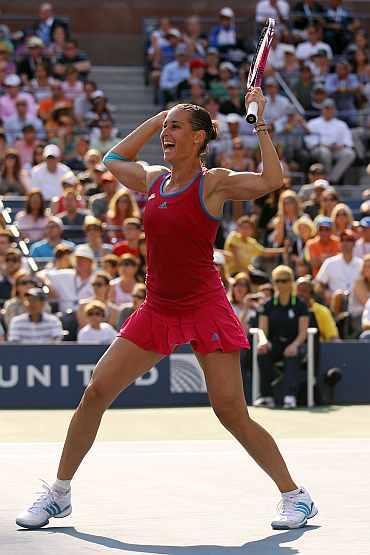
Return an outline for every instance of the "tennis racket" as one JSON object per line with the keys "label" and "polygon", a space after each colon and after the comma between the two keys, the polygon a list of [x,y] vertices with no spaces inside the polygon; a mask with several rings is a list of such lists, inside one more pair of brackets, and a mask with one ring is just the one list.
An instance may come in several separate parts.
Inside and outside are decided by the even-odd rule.
{"label": "tennis racket", "polygon": [[[275,19],[269,18],[261,33],[257,49],[250,67],[247,82],[247,89],[249,90],[253,87],[259,87],[261,84],[266,63],[274,34],[275,26]],[[248,106],[246,119],[248,123],[255,124],[257,120],[257,114],[258,106],[257,102],[253,101]]]}

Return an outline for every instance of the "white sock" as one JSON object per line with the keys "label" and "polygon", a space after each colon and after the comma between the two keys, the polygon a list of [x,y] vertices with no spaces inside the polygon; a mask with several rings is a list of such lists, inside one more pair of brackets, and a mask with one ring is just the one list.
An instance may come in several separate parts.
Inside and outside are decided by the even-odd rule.
{"label": "white sock", "polygon": [[293,496],[299,494],[301,492],[301,488],[298,488],[298,489],[287,492],[283,492],[282,495],[284,497]]}
{"label": "white sock", "polygon": [[52,486],[52,490],[53,490],[60,494],[64,494],[68,492],[70,490],[71,486],[71,480],[62,480],[56,479],[56,480]]}

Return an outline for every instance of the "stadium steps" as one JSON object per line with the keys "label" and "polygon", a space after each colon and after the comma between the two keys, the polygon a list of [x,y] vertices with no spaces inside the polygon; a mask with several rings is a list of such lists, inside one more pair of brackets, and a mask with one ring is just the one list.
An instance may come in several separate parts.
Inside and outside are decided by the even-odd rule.
{"label": "stadium steps", "polygon": [[[158,112],[158,108],[153,103],[153,95],[152,90],[144,85],[144,70],[142,66],[127,66],[123,67],[111,66],[94,66],[90,76],[106,94],[110,103],[114,108],[113,114],[116,126],[120,129],[121,136],[124,136],[134,129],[137,125]],[[156,136],[146,145],[140,154],[140,158],[151,164],[160,163],[162,159],[162,154],[159,140]]]}

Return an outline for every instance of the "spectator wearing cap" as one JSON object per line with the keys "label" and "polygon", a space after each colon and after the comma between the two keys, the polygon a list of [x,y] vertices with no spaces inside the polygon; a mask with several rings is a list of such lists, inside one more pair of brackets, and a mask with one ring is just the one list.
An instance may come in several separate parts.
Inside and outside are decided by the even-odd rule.
{"label": "spectator wearing cap", "polygon": [[87,242],[83,244],[89,246],[94,254],[95,260],[98,264],[104,256],[112,252],[112,247],[110,244],[104,243],[103,238],[103,226],[102,222],[93,216],[89,215],[85,217],[84,228],[85,234]]}
{"label": "spectator wearing cap", "polygon": [[91,101],[92,107],[90,111],[86,114],[86,123],[90,128],[98,127],[99,121],[103,120],[109,120],[113,121],[113,117],[111,112],[111,108],[108,102],[108,100],[104,92],[98,89],[91,94]]}
{"label": "spectator wearing cap", "polygon": [[322,163],[328,175],[329,182],[338,183],[355,159],[356,155],[353,149],[353,141],[350,129],[345,122],[335,117],[336,108],[333,99],[327,99],[323,104],[322,112],[320,117],[310,120],[307,125],[310,134],[306,136],[305,141],[307,146],[310,150],[312,158]]}
{"label": "spectator wearing cap", "polygon": [[[342,302],[343,296],[347,295],[352,292],[355,281],[359,278],[363,262],[361,258],[354,256],[353,253],[356,237],[352,230],[345,230],[340,237],[340,244],[341,252],[334,256],[327,258],[323,263],[315,278],[317,286],[317,291],[324,297],[327,304],[331,304],[332,311],[337,315],[342,311],[343,307]],[[352,305],[350,312],[356,317],[356,307]]]}
{"label": "spectator wearing cap", "polygon": [[[4,95],[0,97],[0,118],[4,121],[11,116],[16,113],[16,101],[20,93],[21,80],[19,76],[15,74],[9,74],[4,80],[5,89],[6,91]],[[28,112],[29,116],[35,116],[37,112],[37,108],[34,100],[31,94],[22,91],[22,97],[26,99],[28,106]]]}
{"label": "spectator wearing cap", "polygon": [[326,306],[316,301],[314,294],[314,285],[310,275],[301,277],[296,281],[297,295],[307,306],[311,315],[313,313],[313,321],[310,322],[310,327],[317,327],[320,335],[320,340],[325,342],[332,341],[339,341],[339,336],[338,329],[332,314]]}
{"label": "spectator wearing cap", "polygon": [[117,329],[118,329],[117,322],[119,315],[119,310],[117,306],[109,300],[111,275],[103,271],[99,270],[91,277],[91,283],[94,293],[92,297],[80,301],[77,313],[78,324],[80,329],[87,324],[86,312],[85,311],[87,304],[93,301],[98,301],[104,303],[105,307],[105,316],[104,320]]}
{"label": "spectator wearing cap", "polygon": [[283,362],[283,380],[282,384],[284,400],[284,408],[293,409],[297,406],[297,396],[300,379],[300,364],[302,357],[302,350],[306,341],[309,318],[308,307],[296,295],[293,287],[294,283],[292,270],[287,266],[280,265],[273,270],[272,275],[274,286],[274,298],[264,304],[259,319],[259,326],[267,337],[267,342],[259,347],[258,362],[260,371],[261,389],[261,397],[255,402],[255,406],[264,406],[271,407],[275,405],[273,394],[272,383],[275,377],[274,372],[274,363]]}
{"label": "spectator wearing cap", "polygon": [[70,39],[65,42],[63,53],[58,58],[54,70],[55,74],[60,77],[64,77],[66,74],[67,68],[71,66],[77,69],[80,79],[86,79],[91,69],[91,64],[86,53],[82,52],[78,47],[78,42],[74,39]]}
{"label": "spectator wearing cap", "polygon": [[234,77],[236,73],[236,67],[232,63],[228,61],[223,61],[219,66],[219,74],[218,79],[213,80],[210,84],[210,93],[218,98],[222,102],[228,99],[229,97],[228,85]]}
{"label": "spectator wearing cap", "polygon": [[279,90],[277,82],[273,77],[269,77],[265,80],[266,92],[266,97],[267,101],[264,113],[264,118],[267,123],[273,123],[282,117],[286,115],[291,105],[288,99],[279,93],[278,90]]}
{"label": "spectator wearing cap", "polygon": [[[101,187],[103,191],[102,193],[98,193],[90,197],[89,202],[90,210],[94,216],[102,221],[106,221],[108,209],[111,202],[118,190],[119,186],[118,180],[114,177],[112,173],[108,171],[104,171],[101,176]],[[101,166],[105,169],[104,165]]]}
{"label": "spectator wearing cap", "polygon": [[57,212],[59,217],[63,224],[63,235],[64,239],[76,243],[82,243],[85,238],[84,225],[87,214],[87,211],[82,208],[81,198],[78,193],[73,187],[70,186],[65,189],[63,197],[59,199],[64,207],[64,211]]}
{"label": "spectator wearing cap", "polygon": [[[15,276],[13,282],[13,286],[10,299],[5,302],[3,310],[3,319],[7,329],[9,329],[11,320],[16,316],[23,314],[27,311],[26,304],[26,294],[30,288],[37,286],[37,280],[34,278],[24,270],[19,270]],[[50,311],[50,307],[48,307],[48,311]]]}
{"label": "spectator wearing cap", "polygon": [[21,78],[24,84],[27,84],[35,77],[36,67],[41,64],[47,66],[49,71],[50,66],[50,62],[48,58],[43,55],[44,44],[41,38],[34,36],[30,36],[27,41],[27,52],[17,63],[17,73]]}
{"label": "spectator wearing cap", "polygon": [[53,6],[50,2],[45,2],[40,5],[39,12],[39,19],[34,27],[35,34],[40,37],[46,46],[47,46],[51,43],[54,32],[57,27],[62,27],[68,37],[69,32],[69,28],[68,24],[66,20],[62,18],[58,18],[54,16],[54,11]]}
{"label": "spectator wearing cap", "polygon": [[311,194],[314,190],[314,184],[316,180],[321,179],[326,179],[326,175],[324,165],[317,163],[311,164],[308,170],[308,183],[304,184],[299,190],[298,194],[301,200],[305,201],[309,200]]}
{"label": "spectator wearing cap", "polygon": [[[325,11],[321,4],[313,0],[301,0],[296,3],[292,9],[293,21],[293,29],[301,32],[305,31],[307,27],[316,21],[322,19]],[[302,37],[304,34],[302,32]]]}
{"label": "spectator wearing cap", "polygon": [[50,200],[55,196],[60,196],[63,191],[61,182],[63,177],[69,170],[69,167],[59,161],[61,154],[59,147],[53,144],[49,144],[44,148],[43,155],[44,162],[32,168],[31,173],[31,186],[40,190],[41,190],[46,200]]}
{"label": "spectator wearing cap", "polygon": [[356,242],[354,250],[354,255],[363,259],[366,255],[370,255],[370,216],[360,219],[361,236]]}
{"label": "spectator wearing cap", "polygon": [[101,266],[103,271],[107,273],[111,278],[112,279],[114,279],[118,277],[118,269],[119,257],[113,254],[109,254],[104,256],[101,262]]}
{"label": "spectator wearing cap", "polygon": [[204,82],[205,70],[207,66],[206,62],[200,58],[194,58],[189,62],[190,75],[188,80],[181,82],[178,87],[178,94],[180,99],[184,99],[191,95],[193,85],[201,85],[203,90],[205,86]]}
{"label": "spectator wearing cap", "polygon": [[264,25],[267,18],[272,18],[282,23],[286,22],[288,20],[290,11],[289,3],[285,0],[259,0],[256,6],[256,21],[260,26]]}
{"label": "spectator wearing cap", "polygon": [[319,117],[321,115],[323,104],[328,97],[328,95],[324,84],[319,82],[314,84],[312,89],[311,96],[311,100],[309,108],[306,112],[306,116],[308,120]]}
{"label": "spectator wearing cap", "polygon": [[7,141],[9,145],[13,145],[17,139],[21,138],[24,127],[30,125],[34,128],[39,139],[43,138],[44,134],[42,121],[35,116],[29,113],[29,106],[26,98],[23,93],[18,95],[15,101],[15,111],[12,116],[5,118],[4,127],[7,137]]}
{"label": "spectator wearing cap", "polygon": [[45,238],[35,243],[31,247],[30,252],[31,256],[37,259],[46,259],[51,260],[54,255],[55,247],[60,244],[66,245],[73,249],[74,245],[71,241],[62,240],[63,228],[63,223],[61,219],[55,216],[49,218],[48,222],[45,229]]}
{"label": "spectator wearing cap", "polygon": [[322,265],[325,260],[336,255],[340,252],[340,243],[338,238],[333,234],[332,229],[333,224],[331,219],[323,216],[319,216],[316,221],[317,236],[307,241],[305,252],[305,256],[311,265],[313,277],[316,277]]}
{"label": "spectator wearing cap", "polygon": [[26,294],[26,303],[27,313],[16,316],[11,321],[8,333],[8,341],[20,343],[34,343],[41,344],[59,342],[62,338],[63,332],[60,320],[54,314],[48,314],[45,310],[45,305],[47,297],[42,288],[30,288]]}
{"label": "spectator wearing cap", "polygon": [[308,26],[306,30],[307,37],[306,41],[300,43],[297,47],[296,54],[298,59],[302,61],[307,61],[320,50],[326,50],[329,59],[333,59],[333,53],[330,45],[322,41],[322,28],[320,24],[315,23]]}
{"label": "spectator wearing cap", "polygon": [[325,179],[316,179],[312,185],[311,192],[308,200],[303,203],[303,211],[313,220],[319,215],[321,207],[321,201],[323,193],[328,190],[330,191],[330,187],[329,182]]}
{"label": "spectator wearing cap", "polygon": [[12,288],[14,284],[16,277],[22,266],[22,254],[19,249],[10,247],[5,254],[5,265],[0,276],[0,306],[4,306],[3,305],[5,301],[11,298]]}
{"label": "spectator wearing cap", "polygon": [[340,118],[348,123],[349,127],[354,127],[357,122],[357,113],[356,100],[360,92],[360,83],[356,75],[350,72],[350,64],[346,59],[342,58],[336,64],[335,69],[335,73],[330,73],[326,78],[325,87],[329,94],[333,99],[340,114]]}
{"label": "spectator wearing cap", "polygon": [[228,7],[223,7],[219,13],[219,24],[212,28],[208,38],[208,43],[210,47],[213,47],[225,53],[230,47],[235,47],[237,43],[237,39],[234,13],[232,9]]}
{"label": "spectator wearing cap", "polygon": [[144,302],[146,298],[146,287],[144,283],[139,283],[135,285],[132,294],[132,302],[124,304],[121,309],[118,319],[117,325],[117,329],[120,329],[122,326],[135,310],[139,308]]}
{"label": "spectator wearing cap", "polygon": [[35,126],[31,124],[26,124],[22,129],[22,134],[20,138],[14,143],[14,147],[19,154],[22,168],[29,170],[32,166],[35,148],[41,143],[37,137]]}
{"label": "spectator wearing cap", "polygon": [[109,344],[113,342],[117,335],[116,330],[109,324],[103,321],[106,316],[106,308],[103,302],[96,300],[87,304],[85,308],[85,314],[88,323],[78,332],[77,342],[80,343]]}
{"label": "spectator wearing cap", "polygon": [[139,241],[142,227],[140,219],[132,217],[125,219],[123,223],[123,229],[125,240],[119,242],[115,244],[112,251],[114,255],[121,256],[124,254],[129,253],[137,257],[139,256]]}
{"label": "spectator wearing cap", "polygon": [[93,133],[91,137],[91,147],[99,151],[103,156],[112,148],[117,144],[117,131],[113,127],[112,120],[103,118],[98,122],[98,126],[97,133]]}
{"label": "spectator wearing cap", "polygon": [[64,313],[77,310],[79,301],[93,296],[93,289],[91,283],[91,278],[94,272],[94,254],[88,245],[78,245],[74,251],[75,261],[75,268],[71,269],[57,269],[45,270],[45,282],[50,290],[51,298],[58,300],[59,310]]}
{"label": "spectator wearing cap", "polygon": [[161,73],[160,82],[160,89],[164,105],[171,101],[178,99],[178,87],[183,81],[187,81],[190,76],[189,59],[186,45],[180,44],[176,49],[176,59],[173,61],[165,65]]}

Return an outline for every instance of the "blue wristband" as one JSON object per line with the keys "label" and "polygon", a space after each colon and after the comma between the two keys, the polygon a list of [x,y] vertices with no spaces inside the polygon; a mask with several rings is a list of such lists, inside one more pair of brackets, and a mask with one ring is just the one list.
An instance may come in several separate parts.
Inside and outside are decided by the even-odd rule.
{"label": "blue wristband", "polygon": [[103,162],[116,161],[120,161],[131,162],[133,161],[128,158],[129,157],[123,156],[115,152],[109,151],[103,158]]}

